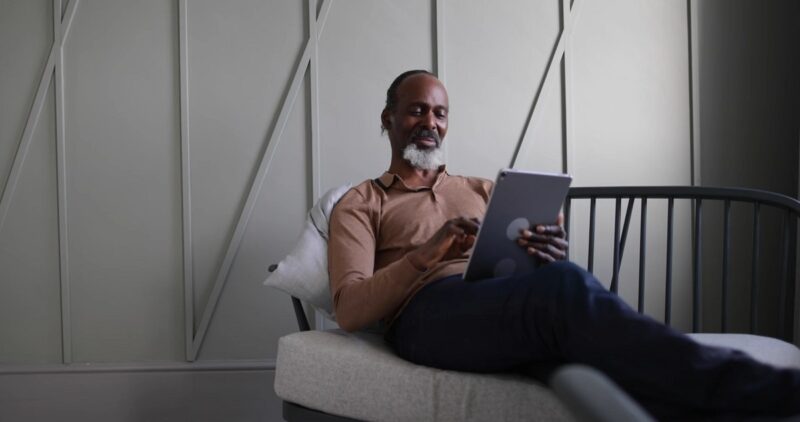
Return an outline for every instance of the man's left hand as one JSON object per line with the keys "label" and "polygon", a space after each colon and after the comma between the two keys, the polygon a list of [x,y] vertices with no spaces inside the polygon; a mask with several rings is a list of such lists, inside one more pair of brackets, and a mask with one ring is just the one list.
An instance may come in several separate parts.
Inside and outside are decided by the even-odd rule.
{"label": "man's left hand", "polygon": [[566,233],[563,227],[564,216],[560,212],[556,225],[538,225],[530,229],[525,229],[521,230],[517,243],[522,247],[526,248],[526,252],[530,255],[538,258],[544,263],[548,263],[566,259],[566,252],[568,248],[568,243],[566,239]]}

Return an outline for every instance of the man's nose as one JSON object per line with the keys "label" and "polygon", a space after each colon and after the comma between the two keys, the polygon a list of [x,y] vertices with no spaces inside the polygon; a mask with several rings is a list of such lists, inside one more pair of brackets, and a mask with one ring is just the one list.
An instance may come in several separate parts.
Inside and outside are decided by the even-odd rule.
{"label": "man's nose", "polygon": [[437,121],[436,117],[433,112],[428,112],[430,113],[426,113],[423,117],[423,124],[426,129],[430,129],[432,130],[436,129],[437,125]]}

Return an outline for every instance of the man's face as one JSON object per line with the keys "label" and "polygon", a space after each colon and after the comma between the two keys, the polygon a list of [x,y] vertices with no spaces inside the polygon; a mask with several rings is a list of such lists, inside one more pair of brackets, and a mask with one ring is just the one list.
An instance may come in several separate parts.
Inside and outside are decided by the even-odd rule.
{"label": "man's face", "polygon": [[417,149],[423,152],[439,148],[447,132],[449,102],[446,90],[439,80],[427,74],[417,74],[407,78],[398,86],[396,107],[392,110],[384,110],[381,117],[383,125],[387,130],[394,153],[399,155],[411,144],[415,145]]}

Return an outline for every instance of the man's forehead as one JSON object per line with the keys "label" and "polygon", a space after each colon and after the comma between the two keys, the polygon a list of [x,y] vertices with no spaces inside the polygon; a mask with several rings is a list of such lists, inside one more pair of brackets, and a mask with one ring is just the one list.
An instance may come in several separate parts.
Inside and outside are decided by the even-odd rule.
{"label": "man's forehead", "polygon": [[422,99],[430,99],[447,106],[448,98],[446,88],[436,77],[426,74],[413,75],[402,81],[398,88],[398,95],[399,99],[413,102],[417,102]]}

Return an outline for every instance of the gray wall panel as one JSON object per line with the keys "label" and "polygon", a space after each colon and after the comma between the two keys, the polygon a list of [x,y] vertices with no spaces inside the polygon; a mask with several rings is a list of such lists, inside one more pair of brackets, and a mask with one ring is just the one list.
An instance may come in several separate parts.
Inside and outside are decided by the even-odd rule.
{"label": "gray wall panel", "polygon": [[380,136],[380,114],[385,101],[385,92],[392,79],[405,70],[421,68],[431,70],[433,61],[431,10],[431,1],[419,0],[399,2],[359,0],[333,3],[319,46],[319,93],[321,148],[321,181],[322,191],[348,182],[355,183],[378,176],[389,167],[390,153],[388,137]]}
{"label": "gray wall panel", "polygon": [[67,194],[74,353],[74,361],[173,360],[183,357],[182,331],[180,156],[177,69],[177,8],[175,2],[84,1],[81,5],[65,48],[65,67]]}
{"label": "gray wall panel", "polygon": [[26,121],[42,72],[53,42],[52,15],[52,2],[48,0],[17,1],[13,0],[1,0],[0,5],[0,97],[2,101],[0,105],[0,194],[5,185]]}
{"label": "gray wall panel", "polygon": [[272,358],[276,356],[277,338],[298,330],[289,296],[280,291],[265,287],[261,284],[268,274],[268,266],[281,260],[294,246],[295,240],[303,228],[309,203],[310,191],[307,165],[302,164],[308,161],[308,138],[311,132],[307,129],[306,112],[308,105],[307,97],[301,92],[291,112],[290,117],[260,195],[230,274],[200,355],[200,359],[257,359]]}
{"label": "gray wall panel", "polygon": [[645,3],[627,0],[610,0],[602,2],[587,2],[575,29],[573,42],[575,138],[576,185],[690,184],[690,128],[686,4],[679,2]]}
{"label": "gray wall panel", "polygon": [[[686,4],[679,2],[644,3],[626,0],[612,0],[601,2],[586,2],[574,30],[571,54],[572,62],[572,102],[574,138],[572,144],[574,186],[619,185],[687,185],[691,183],[690,103]],[[648,236],[654,244],[649,250],[648,279],[657,283],[647,290],[647,311],[660,319],[663,315],[663,294],[666,203],[651,206],[651,219],[662,224],[660,228],[653,227]],[[689,231],[676,229],[673,296],[675,302],[690,300],[691,264]],[[638,248],[629,249],[621,266],[621,294],[629,300],[637,295]],[[613,248],[613,225],[602,228],[597,237],[605,249],[598,251],[596,273],[608,283],[610,279]],[[673,323],[683,329],[690,328],[690,307],[673,308]],[[579,220],[573,223],[573,240],[577,245],[584,242],[589,220]],[[687,229],[691,219],[688,207],[676,207],[676,224]],[[600,221],[613,222],[613,208],[610,204],[607,209],[598,209]],[[586,255],[574,250],[578,262],[586,262]],[[628,242],[638,243],[638,234]]]}
{"label": "gray wall panel", "polygon": [[[142,3],[82,0],[65,49],[67,200],[75,359],[79,361],[182,360],[184,356],[178,35],[177,1]],[[377,176],[389,165],[388,139],[378,133],[386,86],[402,69],[434,67],[435,30],[432,1],[395,2],[358,0],[334,2],[318,44],[318,89],[320,166],[311,161],[311,84],[307,75],[226,281],[201,359],[271,358],[277,337],[295,328],[285,295],[260,287],[268,264],[278,261],[293,245],[312,197],[311,176],[320,176],[322,189]],[[560,72],[547,85],[538,106],[543,118],[529,127],[518,167],[557,172],[563,164],[562,102],[571,104],[570,170],[579,185],[638,184],[689,184],[691,172],[687,4],[679,2],[644,3],[631,0],[583,1],[569,50],[571,98],[562,98]],[[209,1],[189,1],[188,6],[189,122],[193,239],[195,325],[201,317],[231,237],[307,37],[306,2],[263,2],[242,0],[222,5]],[[509,164],[559,32],[559,1],[521,1],[499,3],[440,1],[441,44],[452,108],[447,148],[452,172],[493,178],[498,168]],[[0,175],[6,177],[52,36],[50,2],[1,2],[3,66],[0,72],[3,110],[0,123]],[[46,164],[52,147],[52,106],[48,104],[35,140],[0,242],[6,248],[0,262],[39,261],[57,264],[54,243],[55,186]],[[10,295],[49,310],[30,323],[50,341],[58,316],[56,269],[48,267],[6,266],[1,276],[33,277],[40,287],[6,283],[1,288]],[[678,212],[675,300],[689,298],[689,211],[684,206]],[[610,282],[611,226],[602,229],[597,272],[606,283]],[[648,312],[660,318],[663,287],[648,287]],[[636,248],[629,249],[622,266],[624,280],[636,280]],[[663,233],[649,232],[649,251],[659,257],[664,245]],[[663,279],[663,261],[653,258],[647,278]],[[24,360],[25,340],[14,341],[7,355]],[[52,360],[56,351],[49,343],[31,360]],[[666,220],[665,204],[651,204],[652,220]],[[586,224],[576,216],[573,239],[577,243]],[[673,311],[683,328],[690,315],[683,308]],[[622,284],[622,297],[635,298],[635,285]],[[1,325],[15,340],[24,327]],[[573,257],[585,263],[585,251],[575,250]],[[8,314],[12,321],[21,319],[21,309]],[[36,204],[45,204],[41,210],[27,211]],[[633,229],[629,243],[639,240]],[[32,236],[19,240],[33,226]],[[703,166],[718,169],[713,160]],[[610,218],[610,206],[600,212]]]}
{"label": "gray wall panel", "polygon": [[27,159],[5,223],[0,233],[0,340],[0,362],[61,362],[61,352],[58,238],[56,195],[55,146],[53,141],[55,133],[53,89],[52,84],[37,127],[34,132]]}
{"label": "gray wall panel", "polygon": [[[194,249],[195,323],[200,320],[255,173],[260,155],[264,150],[279,107],[305,43],[304,1],[279,2],[243,1],[230,2],[192,1],[188,3],[189,93],[189,129],[191,149],[193,244]],[[282,200],[305,199],[305,190],[295,190]]]}
{"label": "gray wall panel", "polygon": [[[446,24],[445,34],[447,78],[451,107],[448,154],[452,172],[473,175],[494,179],[499,168],[508,166],[532,106],[535,94],[560,31],[558,1],[542,1],[530,2],[519,1],[515,2],[446,2],[445,12]],[[561,144],[560,138],[550,139],[529,134],[529,141],[536,145],[547,145],[548,151]],[[560,111],[556,109],[549,116],[560,122]],[[526,165],[519,167],[530,168],[536,160],[526,157]],[[552,88],[559,89],[559,80],[553,80]]]}
{"label": "gray wall panel", "polygon": [[[401,71],[412,68],[445,68],[452,109],[447,145],[451,172],[494,178],[498,168],[509,165],[560,29],[559,0],[498,2],[351,0],[334,1],[318,43],[317,85],[306,75],[233,262],[199,357],[204,362],[274,358],[277,338],[296,329],[288,297],[261,285],[268,265],[279,261],[294,245],[313,197],[311,176],[320,176],[322,189],[377,176],[389,165],[388,139],[380,134],[379,117],[388,83]],[[75,362],[176,361],[184,361],[184,322],[178,8],[176,0],[142,2],[81,0],[65,46],[66,176],[71,292],[73,353]],[[689,184],[691,180],[689,46],[686,2],[644,2],[633,0],[583,1],[568,50],[568,80],[550,79],[538,105],[542,118],[529,128],[517,167],[559,172],[564,160],[563,102],[568,103],[570,168],[576,185]],[[194,290],[194,327],[201,318],[277,116],[308,37],[307,2],[299,0],[285,2],[188,0],[188,90]],[[769,12],[789,20],[798,12],[777,2],[737,1],[755,8],[749,14],[703,0],[700,37],[701,85],[701,169],[704,182],[759,186],[797,194],[797,57],[795,23],[770,24]],[[196,366],[170,373],[27,374],[0,379],[0,419],[148,419],[161,416],[197,420],[279,418],[279,407],[268,376],[242,371],[196,374]],[[50,92],[0,238],[0,363],[59,362],[60,336],[54,106]],[[0,1],[0,187],[5,182],[53,38],[51,1]],[[663,319],[665,232],[654,225],[666,221],[666,201],[650,201],[646,312]],[[677,208],[673,301],[691,303],[690,212],[683,204]],[[599,229],[595,272],[608,286],[611,272],[613,205],[603,204],[598,213],[607,222]],[[638,215],[636,211],[623,265],[620,294],[631,302],[636,296]],[[587,207],[575,206],[571,233],[574,244],[586,243]],[[748,307],[747,284],[737,277],[732,301],[739,310]],[[673,326],[690,328],[690,305],[673,307]],[[319,107],[319,125],[312,141],[311,107]],[[578,247],[571,252],[577,263],[586,264],[586,249]],[[319,142],[321,163],[313,163],[310,145]],[[733,37],[748,48],[740,51],[725,44]],[[435,63],[436,41],[443,47],[442,62]],[[755,158],[751,173],[737,171]],[[562,82],[570,86],[569,98],[562,97]],[[53,387],[45,394],[35,387],[43,383]],[[747,236],[737,233],[734,242],[747,243]],[[789,137],[764,145],[763,138]],[[730,123],[750,119],[743,129]],[[749,110],[730,106],[747,102]]]}

